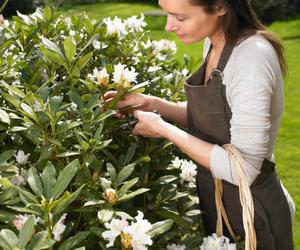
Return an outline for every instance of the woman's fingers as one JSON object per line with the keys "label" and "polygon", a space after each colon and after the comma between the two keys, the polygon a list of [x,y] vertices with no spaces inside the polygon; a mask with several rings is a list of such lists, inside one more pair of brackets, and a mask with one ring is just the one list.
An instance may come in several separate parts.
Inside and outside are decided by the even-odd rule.
{"label": "woman's fingers", "polygon": [[117,91],[109,91],[104,94],[104,98],[105,100],[109,99],[113,99],[117,94]]}

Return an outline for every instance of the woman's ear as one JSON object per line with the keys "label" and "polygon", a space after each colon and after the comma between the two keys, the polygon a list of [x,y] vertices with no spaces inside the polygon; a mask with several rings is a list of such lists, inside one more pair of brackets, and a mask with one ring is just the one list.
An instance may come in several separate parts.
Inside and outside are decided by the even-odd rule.
{"label": "woman's ear", "polygon": [[217,3],[215,7],[215,11],[217,15],[221,17],[222,16],[226,15],[228,11],[228,9],[226,5],[222,3]]}

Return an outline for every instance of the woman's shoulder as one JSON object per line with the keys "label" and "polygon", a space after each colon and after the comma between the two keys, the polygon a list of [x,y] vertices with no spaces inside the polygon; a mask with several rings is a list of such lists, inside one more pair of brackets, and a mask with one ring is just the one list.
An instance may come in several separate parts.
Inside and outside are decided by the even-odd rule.
{"label": "woman's shoulder", "polygon": [[256,34],[247,38],[241,42],[236,45],[234,49],[236,53],[239,57],[244,56],[249,59],[249,57],[258,59],[259,58],[269,59],[272,60],[277,57],[276,53],[271,43],[265,38],[260,35]]}

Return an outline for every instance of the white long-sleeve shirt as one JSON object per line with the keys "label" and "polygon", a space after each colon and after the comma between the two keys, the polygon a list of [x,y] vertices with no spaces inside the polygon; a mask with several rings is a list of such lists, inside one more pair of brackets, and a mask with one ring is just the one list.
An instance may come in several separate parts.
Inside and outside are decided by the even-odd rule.
{"label": "white long-sleeve shirt", "polygon": [[[251,185],[259,174],[261,170],[262,164],[264,159],[274,160],[273,152],[278,130],[280,126],[284,100],[284,88],[283,79],[279,62],[277,55],[272,45],[264,38],[258,35],[253,35],[234,47],[232,54],[224,70],[223,84],[226,85],[226,94],[227,100],[232,112],[232,117],[230,123],[231,143],[239,149],[245,162],[246,176],[249,185]],[[216,177],[237,185],[238,181],[233,166],[230,161],[228,152],[218,145],[214,145],[213,149],[210,156],[211,172]],[[294,203],[287,190],[282,186],[289,205],[292,219],[293,220],[295,209]],[[204,60],[206,57],[210,47],[210,42],[207,38],[204,45]]]}
{"label": "white long-sleeve shirt", "polygon": [[[264,158],[273,160],[273,153],[275,141],[280,124],[283,107],[284,90],[283,89],[283,79],[277,55],[271,44],[265,39],[257,35],[250,37],[235,47],[229,60],[224,70],[224,77],[223,84],[226,85],[226,92],[227,100],[232,112],[231,127],[231,143],[235,145],[240,151],[245,161],[246,167],[246,173],[248,182],[250,186],[259,174]],[[233,183],[238,184],[234,169],[229,160],[229,155],[222,147],[215,145],[211,154],[211,172],[217,177]],[[204,57],[206,57],[210,46],[210,41],[206,40],[204,48]]]}

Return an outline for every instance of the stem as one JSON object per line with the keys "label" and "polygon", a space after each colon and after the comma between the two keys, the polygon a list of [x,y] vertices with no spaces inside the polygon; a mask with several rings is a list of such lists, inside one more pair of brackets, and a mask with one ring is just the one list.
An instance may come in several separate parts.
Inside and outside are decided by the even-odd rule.
{"label": "stem", "polygon": [[6,6],[8,2],[8,0],[5,0],[5,1],[0,8],[0,15]]}

